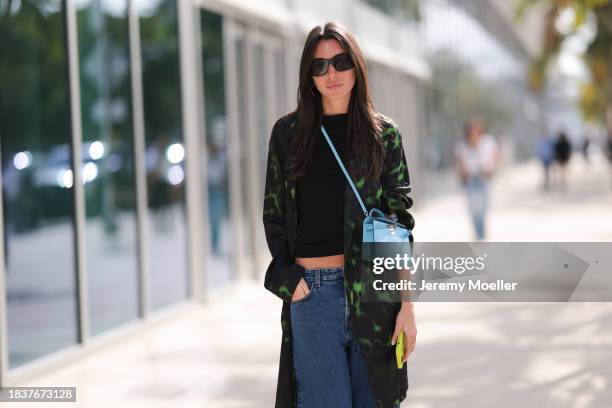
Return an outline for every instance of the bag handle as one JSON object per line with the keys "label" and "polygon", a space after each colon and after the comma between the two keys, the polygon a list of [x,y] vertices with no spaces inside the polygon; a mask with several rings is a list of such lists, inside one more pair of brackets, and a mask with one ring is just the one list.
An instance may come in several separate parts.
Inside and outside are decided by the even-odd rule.
{"label": "bag handle", "polygon": [[366,217],[368,216],[368,212],[352,180],[345,167],[334,146],[325,129],[323,125],[321,125],[321,129],[323,134],[327,141],[335,157],[351,187],[354,193],[357,198],[362,209]]}

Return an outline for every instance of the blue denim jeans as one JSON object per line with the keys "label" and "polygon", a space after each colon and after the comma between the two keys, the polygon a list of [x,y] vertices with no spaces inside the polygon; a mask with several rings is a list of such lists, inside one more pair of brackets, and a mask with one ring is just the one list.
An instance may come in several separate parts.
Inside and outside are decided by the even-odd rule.
{"label": "blue denim jeans", "polygon": [[471,176],[466,183],[466,188],[468,201],[468,205],[475,231],[477,240],[485,240],[485,224],[486,214],[488,207],[488,182],[480,176]]}
{"label": "blue denim jeans", "polygon": [[369,384],[366,365],[359,351],[358,343],[353,340],[349,315],[349,309],[344,288],[344,267],[306,269],[303,277],[311,291],[303,298],[290,304],[293,339],[293,354],[297,385],[297,408],[375,408],[375,400]]}

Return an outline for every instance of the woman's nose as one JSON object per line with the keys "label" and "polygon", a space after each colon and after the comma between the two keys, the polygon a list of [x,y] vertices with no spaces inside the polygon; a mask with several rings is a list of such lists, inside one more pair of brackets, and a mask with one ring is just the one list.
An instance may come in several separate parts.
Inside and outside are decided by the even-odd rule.
{"label": "woman's nose", "polygon": [[335,78],[337,74],[337,72],[332,64],[329,64],[328,71],[328,76],[332,78]]}

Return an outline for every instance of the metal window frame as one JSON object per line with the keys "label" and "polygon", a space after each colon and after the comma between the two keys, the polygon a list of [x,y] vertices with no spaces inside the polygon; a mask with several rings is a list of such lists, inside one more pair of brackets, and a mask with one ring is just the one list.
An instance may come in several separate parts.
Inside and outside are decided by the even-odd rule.
{"label": "metal window frame", "polygon": [[[253,243],[253,249],[255,269],[252,277],[256,279],[258,271],[263,267],[263,262],[259,239],[262,235],[263,229],[263,224],[256,221],[260,219],[258,200],[264,194],[259,192],[264,190],[262,186],[260,190],[259,169],[259,151],[258,124],[257,109],[254,109],[258,102],[255,88],[257,79],[256,80],[254,71],[255,63],[255,52],[254,48],[259,44],[259,31],[246,25],[243,39],[245,63],[246,94],[247,104],[250,108],[247,111],[247,126],[248,150],[250,153],[247,160],[249,179],[247,183],[249,187],[248,193],[250,198],[248,202],[251,225],[250,231],[252,235],[249,241]],[[262,57],[262,62],[265,62],[265,53]]]}
{"label": "metal window frame", "polygon": [[8,347],[7,324],[7,317],[6,313],[7,303],[7,295],[5,279],[5,261],[4,224],[3,201],[2,197],[3,195],[3,183],[1,153],[0,155],[0,387],[6,386],[5,382],[7,377],[8,365]]}
{"label": "metal window frame", "polygon": [[185,1],[177,0],[179,49],[183,134],[183,141],[186,153],[185,162],[185,192],[187,219],[189,224],[187,245],[188,249],[189,297],[196,301],[205,302],[205,294],[203,264],[203,260],[209,258],[210,250],[208,242],[203,233],[203,225],[208,224],[208,194],[207,189],[202,189],[201,179],[207,180],[206,167],[207,163],[206,156],[201,154],[199,139],[200,134],[205,131],[204,120],[204,106],[200,106],[203,96],[203,82],[201,78],[201,65],[197,39],[201,34],[196,31],[199,27],[200,9],[194,1]]}
{"label": "metal window frame", "polygon": [[[249,235],[245,240],[250,247],[250,251],[252,255],[250,266],[243,271],[244,279],[251,280],[256,276],[258,267],[260,263],[257,242],[257,220],[256,201],[258,180],[256,176],[257,172],[257,163],[258,149],[256,137],[256,113],[253,102],[254,97],[253,58],[252,28],[243,22],[231,18],[231,38],[227,39],[232,43],[232,50],[236,48],[236,41],[240,40],[242,44],[243,74],[243,95],[246,100],[244,113],[246,128],[242,130],[247,144],[246,171],[239,174],[239,186],[241,186],[243,174],[247,176],[245,183],[248,191],[240,191],[244,198],[242,204],[248,207],[246,212],[247,216],[245,221],[249,226],[247,231]],[[236,83],[236,88],[230,98],[236,99],[236,121],[241,120],[238,116],[237,83],[237,73],[235,69],[231,80]],[[235,51],[232,58],[236,58]]]}
{"label": "metal window frame", "polygon": [[[228,166],[230,198],[230,219],[236,256],[232,258],[234,274],[234,279],[243,280],[249,277],[249,270],[252,266],[246,256],[246,245],[252,245],[251,240],[244,239],[242,227],[246,221],[243,216],[242,205],[248,201],[248,192],[243,192],[241,186],[240,139],[238,86],[236,63],[236,45],[235,41],[237,37],[235,20],[221,14],[222,19],[223,51],[225,87],[225,102],[228,143],[229,148],[228,163],[233,164]],[[216,12],[205,7],[201,9],[216,13]]]}
{"label": "metal window frame", "polygon": [[139,304],[139,316],[144,319],[148,319],[151,309],[151,295],[149,287],[150,279],[150,273],[148,253],[149,243],[149,227],[148,223],[149,217],[146,166],[146,147],[144,113],[144,102],[140,34],[139,18],[133,0],[128,0],[127,10],[130,69],[134,157],[134,181],[136,189],[137,252],[138,270]]}
{"label": "metal window frame", "polygon": [[194,282],[198,282],[200,290],[194,297],[195,301],[202,303],[210,301],[210,293],[207,288],[207,274],[212,272],[212,267],[210,263],[212,250],[212,244],[210,236],[204,226],[210,225],[209,212],[208,184],[204,186],[203,181],[208,179],[208,156],[205,143],[201,144],[202,139],[206,140],[207,136],[205,109],[204,80],[202,54],[202,35],[201,6],[197,0],[193,0],[192,4],[193,16],[192,21],[194,25],[192,30],[194,42],[193,46],[194,68],[194,89],[196,93],[196,110],[197,128],[198,156],[197,163],[199,175],[196,179],[200,193],[201,201],[198,203],[202,217],[199,225],[200,231],[200,240],[194,244],[194,250],[200,255],[199,266],[194,272]]}
{"label": "metal window frame", "polygon": [[87,345],[89,340],[90,325],[89,316],[89,306],[87,276],[85,229],[86,215],[85,194],[81,169],[82,165],[82,130],[79,57],[76,8],[74,0],[65,0],[65,27],[66,48],[68,65],[68,93],[71,133],[71,143],[73,182],[73,200],[74,212],[73,216],[76,282],[77,292],[78,337],[77,344]]}

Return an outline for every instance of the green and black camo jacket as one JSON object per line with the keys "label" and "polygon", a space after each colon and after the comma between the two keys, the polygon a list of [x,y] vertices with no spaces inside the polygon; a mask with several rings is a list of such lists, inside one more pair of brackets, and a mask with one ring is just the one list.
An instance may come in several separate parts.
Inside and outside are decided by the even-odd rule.
{"label": "green and black camo jacket", "polygon": [[[263,214],[263,221],[267,242],[273,258],[266,271],[264,287],[283,300],[281,316],[282,338],[275,408],[294,408],[296,404],[296,386],[293,361],[290,304],[293,293],[303,275],[304,268],[294,263],[294,255],[297,225],[296,182],[285,177],[287,173],[289,143],[295,135],[296,125],[295,111],[279,119],[274,126],[269,143]],[[345,185],[344,224],[345,291],[350,307],[350,315],[355,338],[358,342],[367,365],[371,385],[377,401],[377,408],[394,408],[405,398],[408,387],[408,377],[406,365],[400,370],[396,367],[395,350],[391,343],[397,313],[402,305],[398,302],[360,302],[360,296],[363,292],[362,278],[366,268],[372,266],[361,259],[362,226],[364,215],[348,181]],[[385,163],[378,181],[367,181],[351,176],[368,210],[374,207],[382,210],[386,214],[395,213],[400,223],[412,230],[414,226],[414,219],[408,210],[412,205],[410,181],[400,131],[393,121],[384,116],[383,130],[380,135],[386,148]]]}

